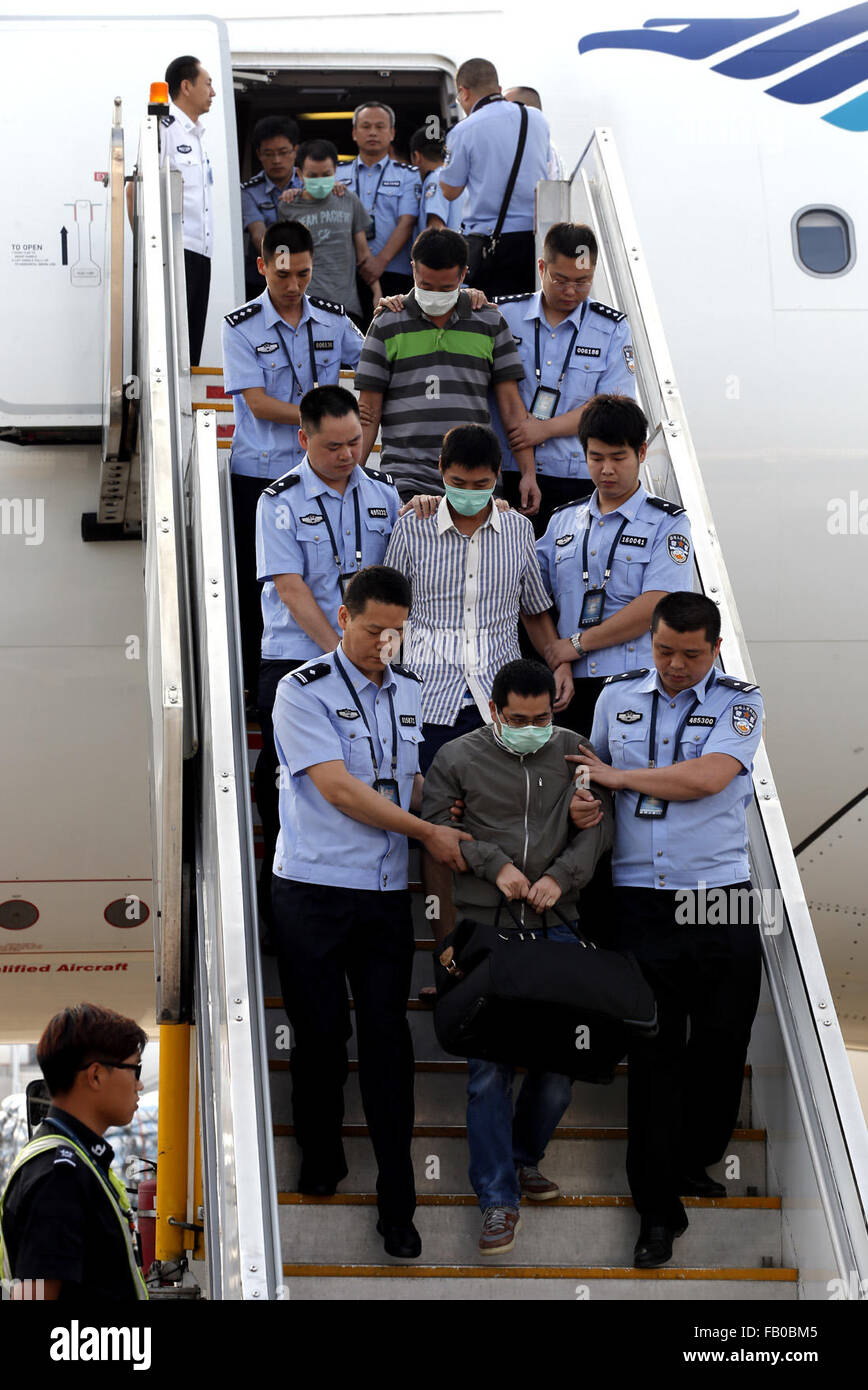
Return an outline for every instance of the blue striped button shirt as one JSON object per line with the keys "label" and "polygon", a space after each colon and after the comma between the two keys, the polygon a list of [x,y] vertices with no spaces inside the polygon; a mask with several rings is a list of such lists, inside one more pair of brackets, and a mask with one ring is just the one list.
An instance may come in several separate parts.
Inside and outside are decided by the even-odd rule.
{"label": "blue striped button shirt", "polygon": [[460,533],[454,525],[445,497],[432,517],[422,520],[410,513],[397,520],[383,563],[403,572],[412,584],[412,604],[405,636],[404,661],[422,680],[422,706],[424,723],[454,724],[468,689],[485,721],[490,722],[488,702],[494,676],[505,663],[519,658],[518,629],[520,611],[530,615],[547,611],[552,601],[542,581],[530,521],[513,510],[501,512],[492,503],[486,520],[471,536]]}

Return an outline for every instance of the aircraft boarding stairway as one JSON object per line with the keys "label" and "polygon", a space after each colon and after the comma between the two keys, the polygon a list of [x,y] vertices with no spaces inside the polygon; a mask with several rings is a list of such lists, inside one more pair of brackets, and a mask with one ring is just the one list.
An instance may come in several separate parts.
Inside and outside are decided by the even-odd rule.
{"label": "aircraft boarding stairway", "polygon": [[[753,883],[777,906],[763,926],[764,982],[727,1177],[727,1199],[687,1201],[690,1224],[670,1266],[646,1273],[629,1265],[637,1226],[624,1175],[626,1067],[609,1088],[578,1084],[543,1165],[565,1195],[545,1205],[523,1204],[522,1222],[512,1254],[485,1261],[476,1253],[480,1217],[467,1179],[463,1062],[437,1048],[430,1013],[408,1002],[417,1060],[415,1161],[423,1253],[418,1263],[391,1262],[375,1232],[374,1163],[360,1102],[355,1061],[346,1090],[345,1142],[350,1172],[336,1198],[316,1200],[293,1191],[298,1164],[291,1123],[288,1029],[273,958],[260,959],[255,911],[255,858],[250,783],[257,731],[245,728],[234,573],[228,459],[231,416],[216,367],[189,373],[176,190],[158,167],[156,120],[142,124],[137,192],[135,340],[142,395],[140,451],[145,535],[159,1018],[196,1020],[208,1296],[230,1298],[812,1298],[855,1297],[868,1286],[868,1140],[764,746],[759,750],[749,825]],[[721,606],[725,671],[749,681],[753,674],[636,233],[611,132],[596,130],[570,181],[539,186],[539,232],[561,217],[592,223],[602,247],[595,295],[629,312],[635,347],[638,395],[653,427],[644,480],[651,491],[687,506],[694,530],[697,584]],[[416,989],[430,980],[430,933],[419,882],[415,882]]]}

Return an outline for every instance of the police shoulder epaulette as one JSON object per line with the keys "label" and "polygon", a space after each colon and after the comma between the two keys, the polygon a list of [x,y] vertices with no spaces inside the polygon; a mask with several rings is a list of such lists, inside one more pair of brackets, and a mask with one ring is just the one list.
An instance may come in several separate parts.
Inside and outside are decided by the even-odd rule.
{"label": "police shoulder epaulette", "polygon": [[590,301],[588,305],[589,309],[615,322],[619,322],[623,320],[627,317],[625,312],[619,311],[612,307],[596,301]]}
{"label": "police shoulder epaulette", "polygon": [[649,674],[650,668],[640,668],[635,670],[610,675],[604,679],[604,684],[609,684],[632,679],[643,677]]}
{"label": "police shoulder epaulette", "polygon": [[580,498],[564,502],[553,508],[550,513],[550,517],[562,510],[575,507],[581,505],[582,502],[587,501],[587,498]]}
{"label": "police shoulder epaulette", "polygon": [[246,188],[256,185],[264,181],[265,177],[264,169],[246,181],[242,182],[241,187]]}
{"label": "police shoulder epaulette", "polygon": [[294,471],[293,470],[272,483],[263,490],[266,495],[275,496],[288,488],[293,487],[301,481],[300,473]]}
{"label": "police shoulder epaulette", "polygon": [[391,162],[396,167],[409,170],[414,173],[418,174],[419,172],[417,168],[412,164],[393,159]]}
{"label": "police shoulder epaulette", "polygon": [[391,670],[395,673],[409,678],[421,684],[423,682],[421,677],[407,667],[402,664],[391,663]]}
{"label": "police shoulder epaulette", "polygon": [[533,297],[534,291],[515,294],[495,296],[493,300],[493,304],[498,304],[524,301]]}
{"label": "police shoulder epaulette", "polygon": [[654,495],[649,494],[646,499],[650,504],[662,510],[670,515],[677,516],[685,513],[685,508],[681,506]]}
{"label": "police shoulder epaulette", "polygon": [[337,302],[328,301],[324,299],[312,296],[308,296],[309,302],[313,305],[321,309],[327,310],[343,316],[345,312],[344,306]]}
{"label": "police shoulder epaulette", "polygon": [[315,681],[331,673],[332,667],[327,663],[321,662],[309,666],[296,669],[291,674],[292,678],[297,681],[302,685],[306,685]]}
{"label": "police shoulder epaulette", "polygon": [[394,479],[390,474],[379,471],[367,466],[363,466],[363,472],[369,476],[379,481],[395,487]]}
{"label": "police shoulder epaulette", "polygon": [[161,118],[161,124],[166,127],[168,127],[175,122],[175,117],[171,113]]}
{"label": "police shoulder epaulette", "polygon": [[247,304],[224,316],[226,322],[232,326],[236,326],[246,320],[254,316],[260,312],[262,308],[262,304],[257,302],[253,302]]}
{"label": "police shoulder epaulette", "polygon": [[716,678],[716,683],[744,693],[752,693],[759,689],[758,685],[742,681],[732,677],[718,674]]}

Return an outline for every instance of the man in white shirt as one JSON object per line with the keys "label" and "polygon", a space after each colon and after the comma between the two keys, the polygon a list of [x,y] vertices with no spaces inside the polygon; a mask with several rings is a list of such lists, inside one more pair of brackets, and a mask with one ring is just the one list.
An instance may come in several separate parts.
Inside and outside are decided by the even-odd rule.
{"label": "man in white shirt", "polygon": [[161,119],[161,167],[167,158],[171,167],[181,173],[183,181],[183,234],[190,355],[191,365],[199,365],[208,307],[213,239],[213,175],[204,144],[205,131],[199,119],[209,110],[215,94],[209,74],[195,57],[184,55],[168,64],[165,75],[170,97],[169,114]]}

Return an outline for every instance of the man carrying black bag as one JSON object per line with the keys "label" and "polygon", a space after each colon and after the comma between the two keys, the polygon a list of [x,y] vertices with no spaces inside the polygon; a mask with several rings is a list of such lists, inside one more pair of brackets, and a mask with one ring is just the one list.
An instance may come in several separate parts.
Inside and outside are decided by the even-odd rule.
{"label": "man carrying black bag", "polygon": [[[552,909],[569,922],[577,921],[577,898],[612,839],[612,801],[607,791],[599,792],[603,819],[574,836],[568,812],[575,784],[566,756],[574,753],[576,743],[591,747],[582,736],[551,725],[555,688],[552,674],[539,663],[519,659],[504,666],[494,678],[490,707],[493,723],[448,743],[437,754],[424,781],[422,817],[436,824],[449,825],[455,799],[464,801],[463,827],[474,837],[459,847],[470,872],[454,878],[456,917],[493,925],[506,899],[529,931],[542,929],[544,916],[551,940],[579,943],[568,926],[552,922]],[[504,1254],[513,1248],[522,1191],[530,1200],[545,1201],[559,1196],[559,1188],[538,1171],[545,1148],[570,1099],[570,1078],[549,1072],[528,1071],[513,1112],[514,1066],[470,1058],[467,1121],[471,1181],[484,1216],[478,1251],[484,1255]]]}

